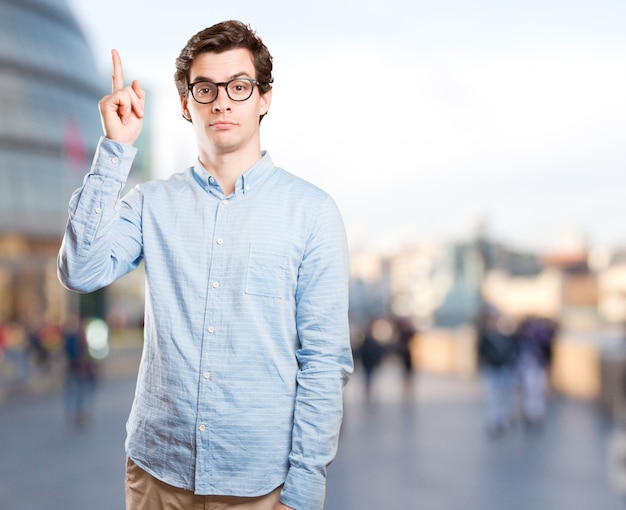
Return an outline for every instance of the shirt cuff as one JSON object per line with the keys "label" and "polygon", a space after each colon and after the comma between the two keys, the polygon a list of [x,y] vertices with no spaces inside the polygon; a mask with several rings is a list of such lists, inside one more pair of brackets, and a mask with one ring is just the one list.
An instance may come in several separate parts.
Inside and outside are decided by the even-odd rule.
{"label": "shirt cuff", "polygon": [[280,499],[283,504],[291,508],[298,510],[302,509],[311,510],[323,510],[324,506],[326,487],[326,475],[325,471],[316,473],[308,472],[302,469],[291,467],[285,481],[283,490],[281,492]]}
{"label": "shirt cuff", "polygon": [[101,137],[98,143],[91,170],[91,173],[116,180],[125,183],[130,172],[135,157],[137,153],[137,148],[133,146],[113,141],[105,137]]}

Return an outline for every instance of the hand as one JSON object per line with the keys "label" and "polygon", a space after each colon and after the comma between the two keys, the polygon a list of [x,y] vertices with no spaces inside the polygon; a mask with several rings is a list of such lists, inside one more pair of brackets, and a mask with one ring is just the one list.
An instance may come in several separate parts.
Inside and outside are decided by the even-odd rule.
{"label": "hand", "polygon": [[290,507],[288,507],[283,504],[279,501],[280,502],[277,502],[274,508],[274,510],[295,510]]}
{"label": "hand", "polygon": [[124,86],[124,78],[121,59],[117,50],[112,50],[113,71],[112,76],[112,93],[102,98],[98,104],[105,136],[111,140],[132,145],[140,135],[143,126],[145,94],[138,81],[134,80],[130,86]]}

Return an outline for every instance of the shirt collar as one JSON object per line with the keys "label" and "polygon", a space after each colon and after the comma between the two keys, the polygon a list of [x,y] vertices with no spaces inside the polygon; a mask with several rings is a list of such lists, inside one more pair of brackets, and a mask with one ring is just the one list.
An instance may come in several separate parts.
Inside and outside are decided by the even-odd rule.
{"label": "shirt collar", "polygon": [[[247,193],[257,188],[267,179],[272,175],[276,168],[268,152],[262,150],[262,158],[236,180],[235,195],[242,193]],[[199,159],[197,159],[195,164],[192,168],[194,177],[199,184],[204,187],[206,191],[214,191],[221,190],[217,179],[213,176],[204,168]]]}

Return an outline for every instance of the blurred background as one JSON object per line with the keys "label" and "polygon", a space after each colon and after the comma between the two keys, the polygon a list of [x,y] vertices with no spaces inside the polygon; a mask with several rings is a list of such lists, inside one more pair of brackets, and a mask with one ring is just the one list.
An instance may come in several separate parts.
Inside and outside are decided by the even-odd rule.
{"label": "blurred background", "polygon": [[[498,312],[501,333],[515,338],[520,352],[524,350],[523,325],[534,319],[553,325],[548,356],[539,377],[545,381],[545,428],[571,440],[570,449],[589,444],[589,450],[574,459],[554,450],[549,433],[521,444],[558,456],[557,466],[579,462],[594,476],[581,486],[578,473],[564,472],[550,489],[534,466],[524,464],[523,479],[541,499],[532,500],[535,508],[588,508],[574,487],[617,508],[624,488],[626,373],[626,231],[621,221],[626,169],[626,4],[616,0],[531,0],[526,2],[390,0],[295,2],[156,2],[64,0],[0,0],[0,415],[18,417],[26,405],[43,406],[62,395],[67,406],[67,387],[85,376],[70,371],[82,331],[90,380],[132,381],[141,345],[144,282],[141,269],[99,292],[81,296],[63,290],[56,278],[56,256],[64,229],[70,195],[82,182],[101,132],[97,101],[110,90],[110,48],[120,50],[127,82],[138,78],[148,93],[146,122],[129,185],[183,170],[196,160],[192,128],[182,119],[173,77],[175,57],[193,33],[223,19],[241,19],[257,30],[274,56],[274,99],[262,131],[262,143],[277,164],[331,192],[344,216],[351,249],[351,333],[358,369],[346,393],[347,427],[327,508],[378,508],[369,492],[349,491],[360,482],[405,499],[402,508],[455,508],[448,487],[466,475],[503,471],[484,464],[484,452],[502,454],[519,478],[519,455],[502,453],[502,441],[520,441],[519,432],[485,440],[481,427],[488,418],[489,381],[480,352],[486,309]],[[449,477],[427,506],[418,506],[419,495],[435,489],[419,486],[431,475],[410,456],[383,462],[387,437],[415,446],[415,458],[450,459],[449,436],[441,436],[449,423],[465,422],[460,450],[472,443],[465,470]],[[469,493],[458,492],[465,508],[502,508],[508,492],[480,485]],[[425,425],[405,410],[444,401],[450,414],[437,415],[423,449],[412,443]],[[32,471],[11,461],[0,472],[0,496],[8,498],[10,486]],[[512,368],[517,382],[504,400],[518,402],[525,375],[518,364]],[[25,428],[15,423],[12,432],[0,427],[0,440],[7,449]],[[379,444],[376,456],[365,460],[364,444]],[[123,425],[128,402],[112,405]],[[86,416],[72,417],[75,427],[84,432]],[[513,421],[524,419],[523,404],[518,404]],[[406,475],[385,478],[380,474],[394,469]],[[381,472],[360,472],[371,461]],[[483,498],[495,490],[503,499]]]}

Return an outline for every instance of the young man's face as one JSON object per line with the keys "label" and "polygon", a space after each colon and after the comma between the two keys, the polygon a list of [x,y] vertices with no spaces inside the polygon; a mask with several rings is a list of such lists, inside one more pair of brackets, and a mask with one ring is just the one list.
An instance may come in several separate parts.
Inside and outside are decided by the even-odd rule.
{"label": "young man's face", "polygon": [[[259,118],[268,111],[271,100],[271,92],[261,95],[256,85],[250,98],[244,101],[233,101],[228,95],[224,87],[219,85],[217,98],[209,104],[200,104],[193,98],[190,92],[186,98],[180,98],[184,116],[193,122],[200,152],[209,155],[214,155],[247,150],[259,150]],[[190,69],[189,76],[190,83],[205,81],[216,83],[224,83],[237,78],[256,78],[255,69],[250,52],[245,49],[237,49],[219,53],[202,53],[195,58]]]}

